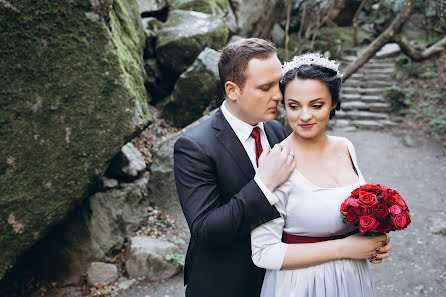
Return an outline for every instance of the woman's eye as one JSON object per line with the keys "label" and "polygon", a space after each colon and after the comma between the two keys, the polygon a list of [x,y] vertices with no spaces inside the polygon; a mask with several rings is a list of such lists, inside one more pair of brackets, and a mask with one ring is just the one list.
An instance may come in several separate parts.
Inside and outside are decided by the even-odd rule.
{"label": "woman's eye", "polygon": [[297,105],[289,105],[287,106],[291,109],[296,109],[297,107]]}
{"label": "woman's eye", "polygon": [[318,109],[322,107],[322,104],[317,104],[312,106],[315,108]]}

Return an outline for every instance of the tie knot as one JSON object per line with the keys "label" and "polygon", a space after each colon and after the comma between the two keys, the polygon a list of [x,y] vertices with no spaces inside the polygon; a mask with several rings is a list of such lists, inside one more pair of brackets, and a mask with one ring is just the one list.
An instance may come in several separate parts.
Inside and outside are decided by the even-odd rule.
{"label": "tie knot", "polygon": [[258,127],[254,127],[251,133],[251,135],[254,139],[258,140],[256,139],[260,139],[260,128]]}

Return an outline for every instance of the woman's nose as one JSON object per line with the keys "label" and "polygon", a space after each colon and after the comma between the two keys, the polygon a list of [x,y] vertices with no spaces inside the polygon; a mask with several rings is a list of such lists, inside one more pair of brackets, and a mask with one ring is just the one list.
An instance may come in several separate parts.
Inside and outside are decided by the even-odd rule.
{"label": "woman's nose", "polygon": [[302,111],[301,115],[301,119],[304,121],[306,121],[312,118],[310,117],[312,116],[310,111],[306,108],[303,108]]}

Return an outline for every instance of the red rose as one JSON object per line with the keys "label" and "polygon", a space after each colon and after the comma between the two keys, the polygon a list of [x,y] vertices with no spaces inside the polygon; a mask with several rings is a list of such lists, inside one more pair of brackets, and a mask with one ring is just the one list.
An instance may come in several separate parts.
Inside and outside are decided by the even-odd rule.
{"label": "red rose", "polygon": [[385,192],[389,190],[389,188],[385,186],[381,185],[380,184],[382,192]]}
{"label": "red rose", "polygon": [[395,215],[392,219],[395,226],[396,230],[400,230],[404,228],[408,225],[407,221],[407,217],[406,214],[402,213]]}
{"label": "red rose", "polygon": [[374,217],[378,219],[386,217],[389,213],[389,209],[387,205],[382,203],[381,203],[374,205],[373,213]]}
{"label": "red rose", "polygon": [[382,202],[383,202],[389,206],[396,204],[397,204],[397,201],[392,193],[391,193],[388,192],[383,195]]}
{"label": "red rose", "polygon": [[358,208],[359,215],[361,216],[370,215],[372,212],[372,207],[371,207],[364,205],[360,205]]}
{"label": "red rose", "polygon": [[381,192],[381,185],[377,184],[378,185],[369,184],[365,184],[367,185],[364,185],[360,187],[362,191],[378,193]]}
{"label": "red rose", "polygon": [[407,223],[405,227],[407,227],[411,222],[410,214],[409,211],[405,211],[404,213],[406,216]]}
{"label": "red rose", "polygon": [[359,193],[359,197],[358,202],[361,204],[368,206],[374,205],[378,203],[378,201],[376,196],[374,193],[370,193],[365,191],[360,191]]}
{"label": "red rose", "polygon": [[346,217],[347,221],[351,224],[356,224],[359,220],[359,213],[357,208],[350,208],[347,212]]}
{"label": "red rose", "polygon": [[359,219],[359,229],[364,232],[368,231],[372,231],[376,229],[379,224],[379,223],[373,216],[369,215],[365,216],[361,216]]}
{"label": "red rose", "polygon": [[348,208],[347,201],[347,199],[341,204],[340,209],[341,213],[343,213],[347,212]]}
{"label": "red rose", "polygon": [[351,192],[351,197],[354,198],[358,198],[359,193],[360,189],[361,188],[357,188]]}
{"label": "red rose", "polygon": [[402,210],[400,206],[395,204],[395,205],[390,206],[390,213],[393,215],[399,214],[403,211]]}
{"label": "red rose", "polygon": [[376,230],[377,231],[381,233],[386,233],[392,230],[393,223],[391,218],[383,218],[385,219],[381,220]]}
{"label": "red rose", "polygon": [[406,204],[403,198],[398,194],[394,195],[394,197],[396,201],[396,202],[400,207],[401,205],[402,210],[406,209]]}
{"label": "red rose", "polygon": [[349,198],[346,200],[346,204],[349,206],[358,207],[360,205],[357,199]]}

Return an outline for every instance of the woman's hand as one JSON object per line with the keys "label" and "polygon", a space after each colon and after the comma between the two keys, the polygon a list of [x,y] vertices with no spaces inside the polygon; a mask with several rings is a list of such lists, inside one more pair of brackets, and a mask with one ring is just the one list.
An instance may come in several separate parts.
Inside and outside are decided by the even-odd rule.
{"label": "woman's hand", "polygon": [[376,264],[381,263],[382,259],[386,258],[390,256],[389,251],[393,248],[389,242],[391,238],[385,235],[370,236],[366,236],[362,234],[355,234],[340,240],[342,241],[341,248],[339,252],[340,258],[361,259],[369,259],[371,263]]}

